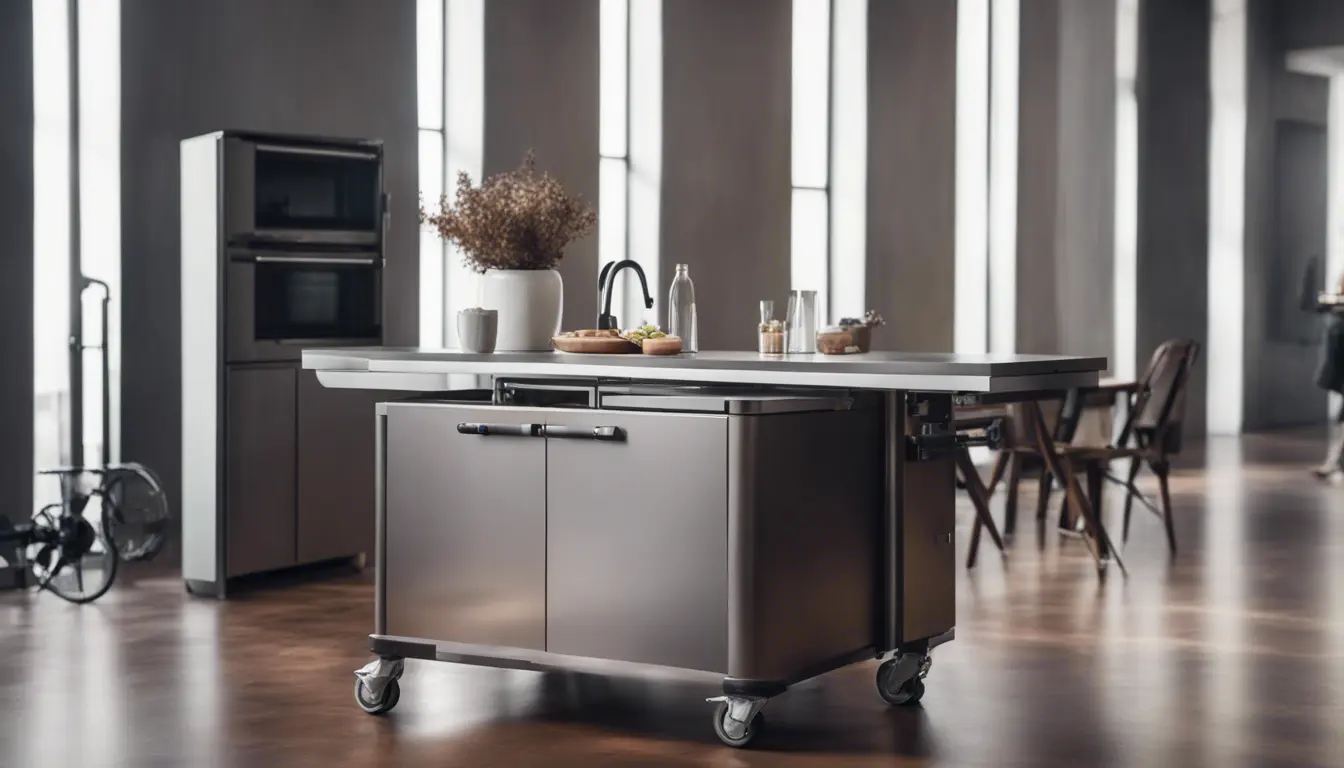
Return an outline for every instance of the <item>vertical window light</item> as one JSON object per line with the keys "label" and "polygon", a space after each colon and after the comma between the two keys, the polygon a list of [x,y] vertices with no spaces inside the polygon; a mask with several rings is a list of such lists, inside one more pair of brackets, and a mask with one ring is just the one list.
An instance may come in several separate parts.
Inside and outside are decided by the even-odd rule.
{"label": "vertical window light", "polygon": [[[87,350],[84,362],[84,435],[74,437],[83,440],[86,463],[119,460],[120,408],[121,233],[120,104],[120,0],[78,3],[79,78],[80,252],[82,273],[108,283],[110,298],[108,328],[101,328],[101,291],[92,288],[84,297],[84,340],[86,345],[107,345],[109,353],[109,413],[102,413],[102,374],[98,350]],[[102,445],[102,424],[108,424],[109,446]]]}
{"label": "vertical window light", "polygon": [[[628,257],[638,262],[647,274],[650,291],[657,301],[655,311],[664,306],[660,278],[660,196],[661,192],[663,75],[662,0],[638,0],[629,5],[628,80],[628,158],[629,162],[627,224]],[[628,291],[623,318],[641,319],[648,313],[633,291]]]}
{"label": "vertical window light", "polygon": [[[445,11],[446,40],[444,58],[444,127],[445,135],[444,176],[445,190],[451,195],[456,186],[458,173],[466,171],[477,185],[481,182],[484,151],[484,0],[446,0]],[[443,336],[447,347],[457,347],[456,312],[478,303],[478,276],[464,265],[460,249],[448,245],[444,274],[445,316]]]}
{"label": "vertical window light", "polygon": [[1114,301],[1115,356],[1111,363],[1112,373],[1119,378],[1131,380],[1137,375],[1137,246],[1138,218],[1138,116],[1137,83],[1140,0],[1117,0],[1117,87],[1115,176],[1116,181],[1115,224]]}
{"label": "vertical window light", "polygon": [[[628,258],[629,133],[629,68],[630,0],[601,0],[599,24],[600,33],[599,118],[599,259],[601,266]],[[613,287],[612,312],[627,325],[633,325],[636,318],[628,314],[628,275],[623,275]]]}
{"label": "vertical window light", "polygon": [[959,353],[982,353],[987,351],[988,249],[988,165],[990,8],[988,0],[960,0],[957,4],[955,221],[956,225],[954,297],[954,350]]}
{"label": "vertical window light", "polygon": [[[70,84],[67,3],[33,0],[34,188],[34,430],[34,453],[35,469],[68,463],[69,445],[63,445],[70,389],[68,356],[70,281]],[[45,477],[36,482],[34,501],[39,505],[59,501],[58,489]]]}
{"label": "vertical window light", "polygon": [[1246,109],[1246,0],[1215,0],[1212,30],[1210,71],[1212,102],[1210,141],[1209,255],[1208,264],[1208,376],[1207,425],[1210,434],[1238,434],[1242,427],[1243,398],[1244,213]]}
{"label": "vertical window light", "polygon": [[832,8],[831,142],[830,153],[830,321],[837,322],[843,317],[861,317],[866,309],[866,218],[868,43],[867,16],[869,0],[834,0]]}
{"label": "vertical window light", "polygon": [[[439,349],[444,346],[444,307],[445,301],[444,280],[446,248],[437,233],[432,228],[422,227],[419,232],[420,274],[419,346]],[[418,172],[421,203],[428,210],[436,210],[444,190],[444,139],[442,131],[421,129],[419,133],[418,156]]]}
{"label": "vertical window light", "polygon": [[[419,135],[418,158],[418,182],[422,205],[429,211],[435,208],[444,189],[444,4],[445,0],[417,0],[417,90]],[[434,231],[422,228],[419,235],[420,269],[419,276],[419,345],[426,347],[442,347],[444,340],[444,275],[445,247]]]}
{"label": "vertical window light", "polygon": [[1013,353],[1016,349],[1016,264],[1018,155],[1019,67],[1019,38],[1020,10],[1018,0],[993,0],[991,15],[989,122],[988,299],[988,349],[995,353]]}
{"label": "vertical window light", "polygon": [[827,193],[829,176],[830,65],[830,0],[792,0],[792,180],[791,285],[794,289],[817,290],[819,316],[826,317],[829,270],[829,209]]}

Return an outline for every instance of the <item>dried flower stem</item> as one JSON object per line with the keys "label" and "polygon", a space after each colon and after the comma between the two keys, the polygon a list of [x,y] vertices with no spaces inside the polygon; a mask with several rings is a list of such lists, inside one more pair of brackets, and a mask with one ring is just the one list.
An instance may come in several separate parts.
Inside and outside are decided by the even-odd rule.
{"label": "dried flower stem", "polygon": [[554,268],[562,258],[564,249],[568,244],[591,233],[597,224],[597,213],[577,196],[570,196],[559,182],[548,174],[537,174],[534,154],[530,149],[519,169],[489,177],[478,187],[473,187],[470,176],[464,172],[458,174],[455,203],[451,205],[446,194],[440,197],[438,213],[428,213],[421,205],[419,221],[435,229],[441,238],[462,248],[466,265],[479,273],[488,269],[541,270]]}

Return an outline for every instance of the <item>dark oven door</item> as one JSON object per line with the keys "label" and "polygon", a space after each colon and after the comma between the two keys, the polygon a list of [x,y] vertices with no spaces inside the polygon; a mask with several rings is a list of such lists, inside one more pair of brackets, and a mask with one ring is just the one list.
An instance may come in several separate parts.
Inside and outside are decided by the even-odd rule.
{"label": "dark oven door", "polygon": [[245,253],[232,255],[228,268],[227,361],[299,360],[303,347],[326,346],[365,346],[382,344],[381,267],[374,257]]}
{"label": "dark oven door", "polygon": [[225,141],[225,174],[226,214],[229,243],[236,245],[283,242],[331,245],[372,246],[379,244],[383,210],[380,154],[375,149],[310,147],[260,143],[235,138]]}

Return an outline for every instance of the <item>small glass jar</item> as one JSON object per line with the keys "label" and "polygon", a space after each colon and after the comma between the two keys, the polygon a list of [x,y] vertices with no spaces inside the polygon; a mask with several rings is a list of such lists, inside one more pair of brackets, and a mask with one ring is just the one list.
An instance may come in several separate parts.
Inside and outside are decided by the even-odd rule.
{"label": "small glass jar", "polygon": [[772,320],[767,323],[761,325],[759,331],[759,353],[767,355],[783,355],[785,351],[785,333],[783,321]]}
{"label": "small glass jar", "polygon": [[762,300],[760,304],[760,311],[761,321],[758,327],[758,350],[761,355],[784,355],[786,346],[784,323],[773,318],[774,302],[769,300]]}

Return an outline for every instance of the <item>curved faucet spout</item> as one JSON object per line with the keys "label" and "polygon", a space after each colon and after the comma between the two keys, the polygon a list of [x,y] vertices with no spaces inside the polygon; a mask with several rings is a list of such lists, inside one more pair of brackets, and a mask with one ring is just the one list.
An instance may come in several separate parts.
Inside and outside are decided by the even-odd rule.
{"label": "curved faucet spout", "polygon": [[632,268],[638,276],[644,296],[645,307],[651,309],[655,303],[649,291],[646,276],[641,266],[635,261],[627,259],[617,262],[611,262],[604,266],[599,275],[600,301],[600,310],[597,320],[597,328],[602,329],[619,329],[619,320],[611,314],[612,289],[619,274],[623,269]]}

